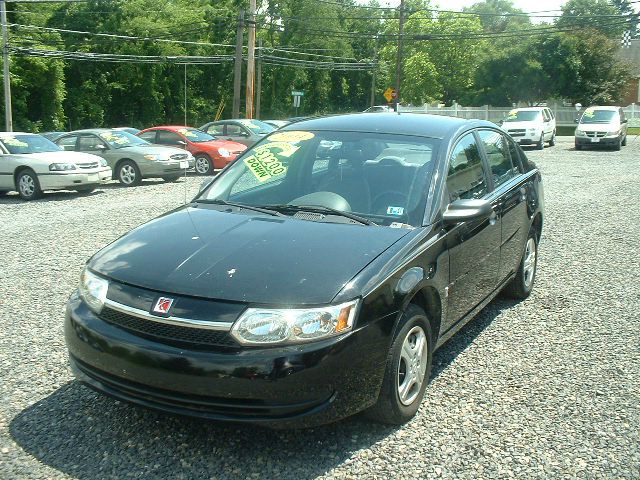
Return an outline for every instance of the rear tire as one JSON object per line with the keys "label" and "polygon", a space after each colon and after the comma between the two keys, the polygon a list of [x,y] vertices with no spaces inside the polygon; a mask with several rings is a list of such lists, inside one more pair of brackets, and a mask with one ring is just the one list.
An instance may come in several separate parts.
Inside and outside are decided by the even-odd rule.
{"label": "rear tire", "polygon": [[403,314],[398,325],[398,330],[391,345],[387,358],[384,378],[377,402],[365,414],[368,418],[376,422],[387,424],[398,425],[405,423],[414,417],[423,399],[426,386],[429,380],[432,362],[433,342],[430,323],[424,311],[412,303]]}
{"label": "rear tire", "polygon": [[214,170],[214,166],[212,161],[210,157],[205,154],[198,154],[195,158],[195,164],[194,168],[196,173],[199,175],[211,175]]}
{"label": "rear tire", "polygon": [[130,160],[126,160],[118,164],[117,171],[117,175],[118,179],[124,186],[131,187],[139,185],[142,179],[140,171],[136,163]]}
{"label": "rear tire", "polygon": [[20,172],[17,178],[16,187],[21,198],[28,201],[34,200],[40,198],[42,195],[42,190],[39,183],[38,178],[34,171],[30,169],[25,169]]}
{"label": "rear tire", "polygon": [[164,176],[162,177],[163,181],[164,181],[168,183],[175,182],[180,179],[181,175],[173,175],[171,176]]}
{"label": "rear tire", "polygon": [[516,299],[524,299],[528,297],[533,289],[537,270],[537,236],[535,230],[531,229],[529,233],[520,265],[515,277],[505,288],[502,292],[507,296]]}

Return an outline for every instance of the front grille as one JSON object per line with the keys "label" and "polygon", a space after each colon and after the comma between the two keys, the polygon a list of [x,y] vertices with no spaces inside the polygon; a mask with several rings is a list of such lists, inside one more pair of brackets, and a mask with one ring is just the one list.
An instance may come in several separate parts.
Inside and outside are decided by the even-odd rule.
{"label": "front grille", "polygon": [[87,163],[78,163],[77,166],[82,169],[88,169],[97,168],[99,164],[98,162],[91,162]]}
{"label": "front grille", "polygon": [[206,346],[210,346],[233,347],[238,345],[227,332],[196,328],[187,327],[183,327],[142,319],[135,316],[123,313],[105,306],[100,314],[100,318],[104,321],[143,336],[149,337],[167,343],[185,343]]}
{"label": "front grille", "polygon": [[170,159],[175,160],[183,160],[188,158],[188,155],[186,154],[174,154],[170,156]]}
{"label": "front grille", "polygon": [[512,136],[524,136],[525,134],[525,129],[511,129],[513,130],[508,130],[508,133]]}
{"label": "front grille", "polygon": [[585,132],[588,137],[593,138],[604,138],[607,134],[609,132]]}

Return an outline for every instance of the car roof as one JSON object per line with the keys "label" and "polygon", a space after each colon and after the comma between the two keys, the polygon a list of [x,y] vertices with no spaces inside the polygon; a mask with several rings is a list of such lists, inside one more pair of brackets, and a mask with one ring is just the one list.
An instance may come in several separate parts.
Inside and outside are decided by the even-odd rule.
{"label": "car roof", "polygon": [[590,106],[592,107],[588,107],[588,109],[599,110],[607,110],[616,111],[622,107],[616,106]]}
{"label": "car roof", "polygon": [[539,106],[541,107],[529,107],[515,108],[512,110],[519,111],[539,111],[544,109],[548,109],[550,107],[543,106]]}
{"label": "car roof", "polygon": [[300,121],[281,128],[281,131],[298,130],[350,131],[371,133],[376,132],[392,134],[420,136],[434,138],[443,138],[466,126],[472,127],[481,126],[497,128],[495,124],[487,121],[477,120],[469,120],[453,117],[438,115],[403,113],[359,113],[324,117]]}
{"label": "car roof", "polygon": [[197,130],[197,128],[189,126],[169,125],[163,125],[161,126],[157,126],[148,128],[143,131],[145,131],[163,129],[165,130],[176,131],[183,129],[192,129]]}

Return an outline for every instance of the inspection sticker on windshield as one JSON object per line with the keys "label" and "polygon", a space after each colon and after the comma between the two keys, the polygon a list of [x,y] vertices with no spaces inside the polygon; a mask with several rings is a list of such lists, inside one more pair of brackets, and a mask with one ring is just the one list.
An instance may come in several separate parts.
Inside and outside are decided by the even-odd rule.
{"label": "inspection sticker on windshield", "polygon": [[387,209],[387,215],[389,215],[400,216],[404,214],[404,209],[403,207],[399,207],[389,206]]}
{"label": "inspection sticker on windshield", "polygon": [[304,141],[309,140],[315,137],[313,133],[305,131],[287,131],[273,134],[268,138],[273,141],[292,142]]}
{"label": "inspection sticker on windshield", "polygon": [[266,145],[262,148],[256,148],[256,153],[244,159],[244,162],[257,179],[261,182],[267,181],[274,176],[278,176],[286,173],[287,169],[268,148],[263,148],[270,146]]}

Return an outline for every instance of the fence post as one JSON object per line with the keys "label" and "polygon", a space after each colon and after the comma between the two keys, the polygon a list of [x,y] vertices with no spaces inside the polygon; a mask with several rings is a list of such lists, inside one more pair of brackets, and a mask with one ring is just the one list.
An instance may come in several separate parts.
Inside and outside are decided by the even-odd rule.
{"label": "fence post", "polygon": [[455,100],[453,101],[454,115],[456,117],[458,117],[458,106],[456,101]]}

